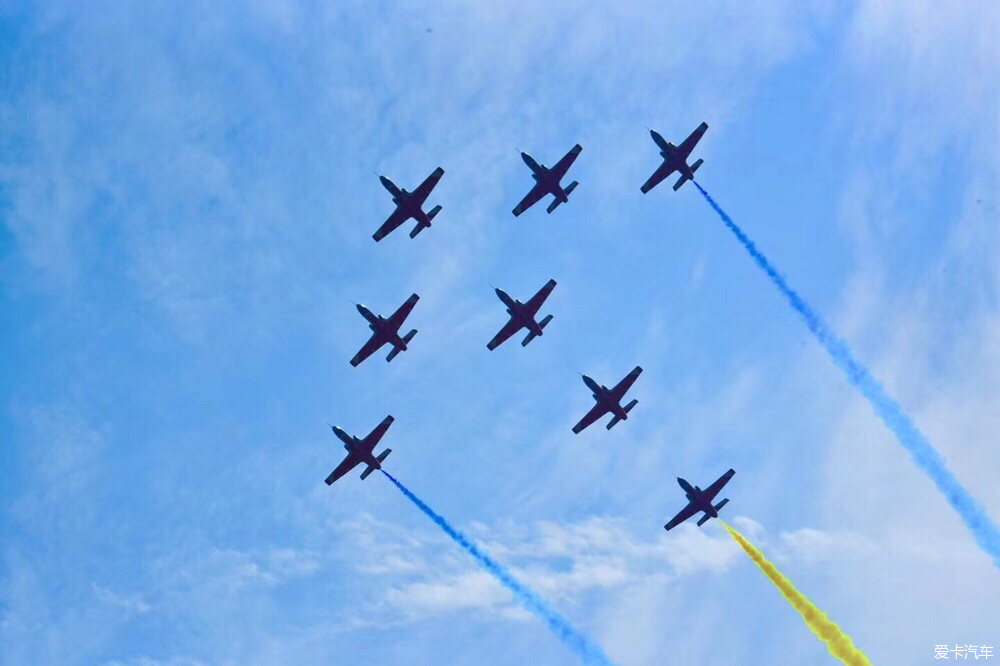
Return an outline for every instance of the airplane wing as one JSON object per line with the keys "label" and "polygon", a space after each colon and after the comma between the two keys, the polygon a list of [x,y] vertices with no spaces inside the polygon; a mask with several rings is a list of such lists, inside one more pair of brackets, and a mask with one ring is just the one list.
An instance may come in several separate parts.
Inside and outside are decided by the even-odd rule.
{"label": "airplane wing", "polygon": [[674,172],[675,170],[666,159],[662,164],[658,167],[645,183],[641,187],[641,192],[646,193],[652,189],[663,180]]}
{"label": "airplane wing", "polygon": [[688,519],[698,512],[693,502],[689,502],[682,510],[665,525],[667,532]]}
{"label": "airplane wing", "polygon": [[517,332],[522,327],[512,315],[509,320],[491,340],[487,345],[488,349],[492,351],[501,344]]}
{"label": "airplane wing", "polygon": [[422,205],[444,173],[443,169],[439,167],[433,171],[416,189],[412,194],[415,201]]}
{"label": "airplane wing", "polygon": [[725,473],[704,491],[710,499],[713,499],[729,481],[735,473],[734,469],[730,469]]}
{"label": "airplane wing", "polygon": [[402,206],[397,206],[395,210],[377,230],[373,235],[373,239],[377,242],[393,231],[406,221],[408,217],[403,211]]}
{"label": "airplane wing", "polygon": [[582,150],[582,147],[577,143],[571,150],[552,167],[551,171],[558,174],[558,178],[562,178],[568,170]]}
{"label": "airplane wing", "polygon": [[373,333],[371,337],[351,360],[350,363],[352,366],[356,367],[382,346],[386,342],[377,333]]}
{"label": "airplane wing", "polygon": [[364,444],[369,450],[373,450],[394,420],[394,416],[388,415],[385,419],[370,432],[363,440]]}
{"label": "airplane wing", "polygon": [[572,428],[573,432],[577,434],[607,413],[609,411],[599,402],[587,412],[587,414]]}
{"label": "airplane wing", "polygon": [[526,308],[534,315],[539,309],[557,284],[554,279],[550,279],[540,290],[525,303]]}
{"label": "airplane wing", "polygon": [[403,322],[409,314],[416,303],[419,299],[418,295],[414,293],[388,318],[388,323],[397,329]]}
{"label": "airplane wing", "polygon": [[331,473],[325,480],[326,485],[330,485],[346,474],[361,462],[360,458],[350,454],[331,472]]}
{"label": "airplane wing", "polygon": [[625,395],[642,371],[641,366],[637,366],[614,387],[611,390],[612,395],[619,400]]}
{"label": "airplane wing", "polygon": [[690,154],[705,132],[708,128],[707,123],[703,122],[678,146],[679,153],[680,151],[686,159]]}
{"label": "airplane wing", "polygon": [[519,215],[539,201],[547,192],[540,183],[536,183],[528,193],[513,210],[512,212],[515,217]]}

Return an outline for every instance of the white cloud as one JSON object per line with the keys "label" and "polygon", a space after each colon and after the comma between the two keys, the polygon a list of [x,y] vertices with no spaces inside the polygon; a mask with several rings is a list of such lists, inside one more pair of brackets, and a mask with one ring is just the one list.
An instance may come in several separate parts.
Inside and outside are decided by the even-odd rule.
{"label": "white cloud", "polygon": [[140,595],[129,595],[118,593],[92,582],[91,584],[95,597],[102,602],[123,609],[127,615],[143,614],[150,611],[152,607],[147,603],[143,599]]}

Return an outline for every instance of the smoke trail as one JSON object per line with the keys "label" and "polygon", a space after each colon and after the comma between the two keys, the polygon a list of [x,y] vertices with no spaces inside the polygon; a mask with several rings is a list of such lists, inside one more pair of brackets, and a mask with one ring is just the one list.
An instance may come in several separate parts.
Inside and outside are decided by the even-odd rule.
{"label": "smoke trail", "polygon": [[533,591],[514,577],[511,573],[484,553],[466,537],[447,522],[385,470],[380,470],[399,490],[480,563],[489,572],[514,594],[515,598],[528,610],[540,617],[559,638],[581,657],[584,663],[600,666],[612,666],[612,663],[599,646],[578,631],[552,609]]}
{"label": "smoke trail", "polygon": [[866,397],[876,413],[909,452],[917,465],[927,473],[973,534],[982,549],[993,557],[995,565],[1000,567],[1000,532],[981,506],[951,473],[941,456],[895,400],[889,396],[867,368],[855,359],[848,345],[833,332],[807,302],[795,292],[748,237],[697,182],[692,181],[723,221],[805,321],[809,329],[850,381]]}
{"label": "smoke trail", "polygon": [[814,634],[826,643],[829,653],[848,666],[872,666],[866,656],[854,646],[850,638],[818,608],[801,593],[751,544],[736,530],[720,519],[722,524],[732,537],[744,550],[757,565],[762,572],[769,578],[794,608],[798,611]]}

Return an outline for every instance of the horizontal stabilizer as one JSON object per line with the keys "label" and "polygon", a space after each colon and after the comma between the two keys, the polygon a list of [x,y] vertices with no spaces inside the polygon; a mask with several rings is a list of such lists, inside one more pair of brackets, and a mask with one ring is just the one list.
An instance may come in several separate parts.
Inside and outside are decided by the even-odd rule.
{"label": "horizontal stabilizer", "polygon": [[555,198],[546,209],[547,213],[551,214],[562,202],[559,198]]}
{"label": "horizontal stabilizer", "polygon": [[728,503],[728,498],[727,498],[725,499],[724,499],[714,506],[715,510],[717,511],[721,509],[724,505]]}
{"label": "horizontal stabilizer", "polygon": [[689,179],[685,176],[681,176],[681,178],[677,181],[673,187],[673,190],[676,191],[680,189],[680,187],[684,185]]}
{"label": "horizontal stabilizer", "polygon": [[607,430],[611,430],[618,422],[622,420],[619,416],[615,415],[612,419],[606,426]]}
{"label": "horizontal stabilizer", "polygon": [[539,322],[539,327],[543,330],[552,319],[553,315],[549,314]]}
{"label": "horizontal stabilizer", "polygon": [[564,190],[564,191],[567,196],[577,187],[578,183],[577,181],[574,181],[568,185]]}
{"label": "horizontal stabilizer", "polygon": [[413,338],[416,334],[417,333],[417,329],[413,329],[407,333],[403,338],[403,341],[408,344]]}
{"label": "horizontal stabilizer", "polygon": [[703,164],[703,159],[698,159],[695,163],[691,165],[691,170],[692,174],[697,171],[699,167]]}
{"label": "horizontal stabilizer", "polygon": [[392,351],[387,355],[386,360],[387,362],[391,362],[403,349],[402,347],[393,347]]}
{"label": "horizontal stabilizer", "polygon": [[[442,207],[441,205],[437,205],[427,214],[428,220],[433,220],[436,215],[441,211]],[[695,166],[692,170],[694,170]]]}
{"label": "horizontal stabilizer", "polygon": [[531,341],[537,337],[533,331],[528,333],[528,334],[523,340],[521,344],[522,347],[526,347]]}
{"label": "horizontal stabilizer", "polygon": [[626,414],[628,413],[637,405],[638,401],[637,399],[634,399],[623,408]]}
{"label": "horizontal stabilizer", "polygon": [[702,518],[698,520],[697,525],[701,526],[706,522],[711,519],[711,515],[706,513]]}
{"label": "horizontal stabilizer", "polygon": [[425,227],[423,224],[418,223],[415,227],[410,233],[409,236],[411,239],[416,237]]}
{"label": "horizontal stabilizer", "polygon": [[391,453],[391,449],[387,448],[380,454],[376,458],[380,463],[385,460],[386,457]]}
{"label": "horizontal stabilizer", "polygon": [[361,477],[362,480],[366,479],[376,468],[372,467],[373,466],[369,466],[365,469],[366,470],[362,472]]}

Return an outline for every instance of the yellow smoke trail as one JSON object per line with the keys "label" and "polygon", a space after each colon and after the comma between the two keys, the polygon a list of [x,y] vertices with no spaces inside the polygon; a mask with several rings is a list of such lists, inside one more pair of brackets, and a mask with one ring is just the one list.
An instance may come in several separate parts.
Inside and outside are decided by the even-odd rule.
{"label": "yellow smoke trail", "polygon": [[871,662],[861,651],[854,646],[849,636],[845,633],[820,610],[793,586],[763,555],[738,532],[720,519],[720,521],[732,537],[737,542],[790,603],[801,615],[810,629],[814,633],[825,642],[830,653],[835,657],[848,666],[871,666]]}

